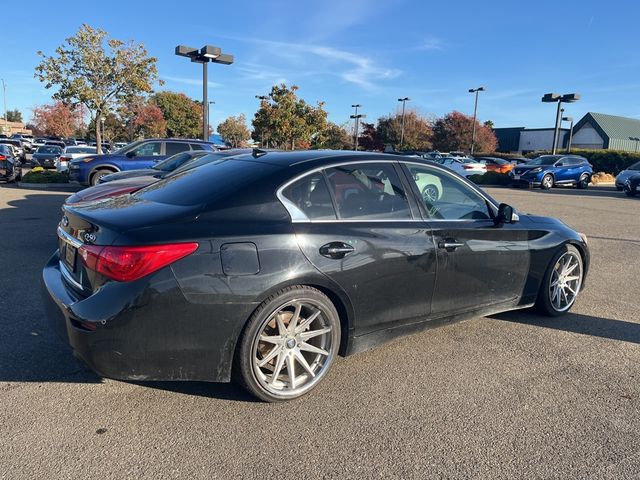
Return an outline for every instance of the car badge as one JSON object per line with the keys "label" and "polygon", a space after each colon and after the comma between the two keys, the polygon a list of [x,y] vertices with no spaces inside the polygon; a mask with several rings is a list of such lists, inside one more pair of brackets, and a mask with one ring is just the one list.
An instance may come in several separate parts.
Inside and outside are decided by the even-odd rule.
{"label": "car badge", "polygon": [[96,236],[94,233],[86,232],[88,233],[84,233],[83,237],[86,243],[94,243],[96,240]]}
{"label": "car badge", "polygon": [[69,220],[67,216],[65,214],[62,218],[61,223],[63,227],[68,227],[69,225]]}

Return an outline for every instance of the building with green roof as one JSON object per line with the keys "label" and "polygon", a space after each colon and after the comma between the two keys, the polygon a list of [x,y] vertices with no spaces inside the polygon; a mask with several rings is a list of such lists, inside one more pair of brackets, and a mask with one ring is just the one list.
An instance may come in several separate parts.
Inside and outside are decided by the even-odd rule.
{"label": "building with green roof", "polygon": [[640,151],[640,119],[635,119],[624,117],[592,112],[588,112],[574,127],[573,131],[572,148],[597,149],[608,149],[628,151]]}

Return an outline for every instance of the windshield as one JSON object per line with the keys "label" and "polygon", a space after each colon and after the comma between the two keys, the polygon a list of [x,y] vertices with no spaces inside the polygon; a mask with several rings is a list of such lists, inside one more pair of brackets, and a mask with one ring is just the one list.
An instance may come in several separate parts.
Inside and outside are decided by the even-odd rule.
{"label": "windshield", "polygon": [[56,146],[52,146],[48,145],[49,146],[45,146],[39,147],[36,153],[53,154],[61,153],[62,149],[60,147]]}
{"label": "windshield", "polygon": [[197,158],[205,154],[203,151],[199,156],[197,152],[181,152],[166,159],[158,163],[152,167],[153,169],[166,172],[170,172],[174,170],[193,158]]}
{"label": "windshield", "polygon": [[544,155],[536,158],[528,162],[527,161],[527,165],[552,165],[561,157],[558,155]]}

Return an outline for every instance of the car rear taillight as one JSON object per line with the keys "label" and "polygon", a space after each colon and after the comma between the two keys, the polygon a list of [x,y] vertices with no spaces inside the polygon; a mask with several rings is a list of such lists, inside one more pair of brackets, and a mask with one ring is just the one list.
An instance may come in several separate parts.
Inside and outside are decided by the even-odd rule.
{"label": "car rear taillight", "polygon": [[198,243],[185,243],[143,246],[110,246],[84,245],[80,247],[78,251],[86,267],[114,280],[122,282],[134,281],[158,270],[194,252],[198,247]]}
{"label": "car rear taillight", "polygon": [[463,165],[463,169],[468,170],[474,169],[476,167],[469,165]]}
{"label": "car rear taillight", "polygon": [[6,160],[6,156],[2,155],[0,155],[0,161]]}
{"label": "car rear taillight", "polygon": [[68,162],[72,160],[72,157],[63,156],[59,157],[59,159],[61,162]]}

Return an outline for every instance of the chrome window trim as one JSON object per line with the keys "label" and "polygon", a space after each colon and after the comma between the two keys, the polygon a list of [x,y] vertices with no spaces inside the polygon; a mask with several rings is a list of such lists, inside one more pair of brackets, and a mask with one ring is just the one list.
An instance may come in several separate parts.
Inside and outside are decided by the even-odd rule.
{"label": "chrome window trim", "polygon": [[[327,164],[307,171],[294,177],[283,184],[276,191],[276,196],[283,205],[290,215],[292,223],[406,223],[425,223],[460,222],[464,223],[475,222],[485,222],[492,219],[458,219],[454,220],[446,219],[426,219],[418,218],[396,219],[347,219],[313,220],[309,219],[294,203],[284,196],[282,191],[294,183],[309,175],[331,168],[347,165],[379,163],[392,164],[411,164],[432,169],[441,172],[469,188],[467,184],[447,170],[446,167],[434,167],[433,165],[407,160],[396,160],[392,159],[376,160],[364,160],[345,161]],[[479,189],[471,184],[471,189],[484,199],[497,210],[497,205]],[[409,194],[413,195],[413,192],[405,192],[405,194]]]}

